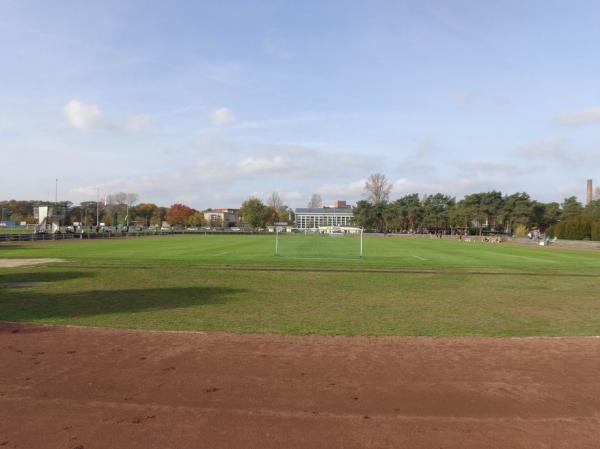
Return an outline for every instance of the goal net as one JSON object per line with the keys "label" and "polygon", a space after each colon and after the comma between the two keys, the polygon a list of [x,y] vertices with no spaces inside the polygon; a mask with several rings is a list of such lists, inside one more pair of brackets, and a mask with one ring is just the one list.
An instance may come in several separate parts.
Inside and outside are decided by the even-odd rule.
{"label": "goal net", "polygon": [[275,255],[286,258],[305,259],[361,259],[363,256],[363,245],[362,230],[359,228],[335,228],[324,228],[300,230],[297,232],[276,232],[275,241]]}

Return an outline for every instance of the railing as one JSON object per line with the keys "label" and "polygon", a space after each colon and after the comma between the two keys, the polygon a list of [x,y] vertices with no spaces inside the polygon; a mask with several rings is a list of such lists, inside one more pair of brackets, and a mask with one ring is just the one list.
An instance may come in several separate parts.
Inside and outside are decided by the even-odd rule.
{"label": "railing", "polygon": [[0,242],[43,241],[86,239],[108,239],[136,237],[166,236],[179,235],[250,235],[273,234],[272,232],[264,231],[241,231],[219,230],[200,230],[196,231],[184,230],[172,230],[170,231],[143,231],[121,232],[108,232],[70,233],[41,233],[43,234],[32,233],[0,234]]}

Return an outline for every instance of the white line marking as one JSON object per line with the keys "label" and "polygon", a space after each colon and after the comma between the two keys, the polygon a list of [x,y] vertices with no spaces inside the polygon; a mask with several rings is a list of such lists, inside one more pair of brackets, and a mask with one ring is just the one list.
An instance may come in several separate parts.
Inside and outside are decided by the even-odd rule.
{"label": "white line marking", "polygon": [[216,254],[213,256],[220,256],[228,254],[228,252],[224,252]]}
{"label": "white line marking", "polygon": [[348,260],[353,261],[362,260],[359,258],[350,258],[330,257],[299,257],[285,256],[281,256],[287,259],[302,260]]}
{"label": "white line marking", "polygon": [[424,261],[428,260],[424,258],[416,255],[412,255],[412,257],[419,259],[423,261]]}

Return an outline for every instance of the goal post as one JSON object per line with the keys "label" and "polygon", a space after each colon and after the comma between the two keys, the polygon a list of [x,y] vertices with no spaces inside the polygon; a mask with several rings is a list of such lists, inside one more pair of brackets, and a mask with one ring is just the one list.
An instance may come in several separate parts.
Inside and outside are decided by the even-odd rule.
{"label": "goal post", "polygon": [[360,258],[363,259],[364,255],[364,254],[363,247],[364,249],[363,240],[363,229],[361,226],[360,231]]}
{"label": "goal post", "polygon": [[364,239],[364,229],[355,227],[320,227],[322,228],[299,229],[285,232],[278,228],[274,229],[274,255],[280,257],[302,259],[337,259],[341,260],[364,259],[365,244]]}

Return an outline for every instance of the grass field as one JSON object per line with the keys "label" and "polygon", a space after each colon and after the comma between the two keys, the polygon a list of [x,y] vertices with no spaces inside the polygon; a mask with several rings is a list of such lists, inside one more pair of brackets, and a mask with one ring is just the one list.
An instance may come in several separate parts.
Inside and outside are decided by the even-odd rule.
{"label": "grass field", "polygon": [[7,320],[161,330],[206,330],[336,335],[522,336],[535,335],[600,335],[600,254],[596,252],[577,252],[550,248],[466,243],[452,240],[419,239],[407,237],[366,237],[365,242],[365,259],[358,259],[358,238],[286,236],[280,240],[280,257],[275,257],[273,236],[169,236],[107,241],[67,241],[0,247],[0,258],[63,258],[65,263],[40,267],[0,269],[0,283],[43,280],[49,284],[22,288],[0,288],[0,319]]}

